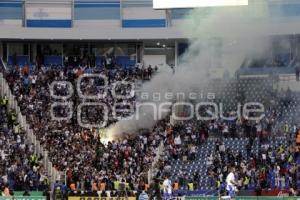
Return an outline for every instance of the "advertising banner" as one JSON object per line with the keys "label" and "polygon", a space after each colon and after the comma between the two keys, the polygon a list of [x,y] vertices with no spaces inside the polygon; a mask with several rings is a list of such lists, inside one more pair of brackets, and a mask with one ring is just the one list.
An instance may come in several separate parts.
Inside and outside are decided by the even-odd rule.
{"label": "advertising banner", "polygon": [[76,196],[72,196],[67,198],[69,199],[67,200],[136,200],[136,197],[93,197],[81,196],[83,197]]}
{"label": "advertising banner", "polygon": [[6,197],[0,196],[0,200],[46,200],[46,197],[44,196],[18,196]]}

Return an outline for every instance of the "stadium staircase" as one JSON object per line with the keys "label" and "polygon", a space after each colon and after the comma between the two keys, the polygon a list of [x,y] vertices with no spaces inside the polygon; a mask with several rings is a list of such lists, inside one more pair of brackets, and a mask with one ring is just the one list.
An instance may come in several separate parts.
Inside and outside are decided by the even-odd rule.
{"label": "stadium staircase", "polygon": [[[9,108],[15,110],[17,115],[17,120],[21,127],[25,130],[27,134],[27,138],[28,142],[34,145],[34,151],[37,156],[42,155],[43,159],[42,161],[43,163],[44,168],[46,169],[47,175],[51,183],[53,183],[58,180],[59,181],[65,180],[64,179],[64,174],[58,171],[54,168],[52,163],[50,161],[48,155],[48,151],[47,151],[41,146],[40,142],[33,133],[33,131],[28,124],[25,116],[21,114],[20,108],[15,98],[12,94],[8,85],[2,73],[0,73],[0,94],[2,97],[5,96],[8,98],[9,102]],[[1,59],[2,66],[4,64]]]}

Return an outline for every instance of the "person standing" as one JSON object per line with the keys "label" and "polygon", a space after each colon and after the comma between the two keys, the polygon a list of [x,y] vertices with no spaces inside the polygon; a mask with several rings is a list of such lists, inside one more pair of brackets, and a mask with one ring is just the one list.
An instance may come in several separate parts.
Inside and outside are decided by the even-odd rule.
{"label": "person standing", "polygon": [[230,170],[230,171],[226,178],[226,190],[228,194],[231,198],[234,198],[236,194],[237,190],[237,185],[238,185],[235,179],[235,169],[233,166]]}
{"label": "person standing", "polygon": [[162,199],[166,200],[171,198],[172,196],[172,185],[171,180],[169,180],[168,176],[166,176],[164,181],[163,184],[163,192],[164,198]]}
{"label": "person standing", "polygon": [[160,180],[159,178],[154,178],[153,182],[150,184],[149,199],[152,200],[155,198],[157,199],[155,200],[159,200],[163,199],[161,197]]}
{"label": "person standing", "polygon": [[139,196],[138,200],[148,200],[149,198],[148,194],[144,191],[146,190],[143,190],[141,194]]}

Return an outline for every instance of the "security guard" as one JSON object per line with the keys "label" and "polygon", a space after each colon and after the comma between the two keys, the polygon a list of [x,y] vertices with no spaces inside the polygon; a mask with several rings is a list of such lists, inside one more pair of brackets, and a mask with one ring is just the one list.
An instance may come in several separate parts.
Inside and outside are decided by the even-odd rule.
{"label": "security guard", "polygon": [[248,190],[248,186],[250,182],[250,178],[247,176],[246,175],[243,183],[243,184],[246,190],[247,188]]}
{"label": "security guard", "polygon": [[43,183],[46,189],[47,188],[50,186],[50,182],[47,176],[45,176],[43,182]]}
{"label": "security guard", "polygon": [[194,186],[193,182],[189,182],[191,183],[188,183],[188,187],[189,191],[194,191]]}
{"label": "security guard", "polygon": [[5,107],[7,110],[8,103],[8,99],[6,95],[3,96],[5,97],[2,97],[0,102],[2,107]]}
{"label": "security guard", "polygon": [[283,146],[281,144],[278,148],[278,154],[280,154],[284,152]]}
{"label": "security guard", "polygon": [[54,200],[62,200],[63,194],[62,196],[61,186],[60,188],[59,186],[55,188],[54,193]]}
{"label": "security guard", "polygon": [[149,193],[149,200],[154,200],[152,199],[160,200],[162,199],[161,194],[162,189],[162,185],[160,183],[160,179],[158,178],[154,178],[152,183],[150,184]]}
{"label": "security guard", "polygon": [[219,189],[220,189],[221,185],[221,181],[218,179],[216,182],[216,188]]}
{"label": "security guard", "polygon": [[13,110],[12,112],[12,116],[11,116],[13,124],[17,123],[16,122],[16,114]]}
{"label": "security guard", "polygon": [[17,122],[14,127],[14,131],[16,135],[17,134],[18,135],[21,131],[21,130],[20,126]]}
{"label": "security guard", "polygon": [[120,182],[118,181],[114,181],[113,184],[115,190],[119,190],[119,186]]}
{"label": "security guard", "polygon": [[36,155],[34,154],[33,153],[30,157],[30,160],[31,166],[37,166],[38,164],[38,159]]}
{"label": "security guard", "polygon": [[16,118],[17,119],[16,117],[16,113],[12,110],[11,109],[9,113],[8,124],[10,128],[14,128],[13,127],[16,122]]}

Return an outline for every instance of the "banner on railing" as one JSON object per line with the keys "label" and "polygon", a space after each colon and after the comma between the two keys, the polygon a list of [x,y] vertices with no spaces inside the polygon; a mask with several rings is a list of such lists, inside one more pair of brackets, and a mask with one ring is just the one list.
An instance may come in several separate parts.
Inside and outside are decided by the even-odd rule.
{"label": "banner on railing", "polygon": [[87,197],[81,196],[83,197],[76,196],[72,196],[67,198],[69,199],[67,200],[136,200],[136,197],[89,197],[85,196]]}
{"label": "banner on railing", "polygon": [[46,200],[46,197],[44,196],[18,196],[6,197],[0,196],[0,200]]}

